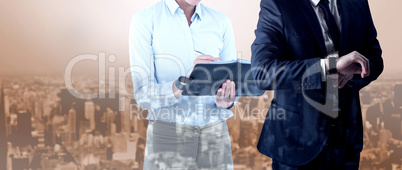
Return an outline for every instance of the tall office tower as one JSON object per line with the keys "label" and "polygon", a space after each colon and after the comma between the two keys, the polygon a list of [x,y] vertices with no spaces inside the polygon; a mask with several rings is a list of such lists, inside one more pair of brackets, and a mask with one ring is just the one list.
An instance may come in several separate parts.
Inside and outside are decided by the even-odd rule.
{"label": "tall office tower", "polygon": [[31,113],[26,111],[27,110],[21,110],[17,115],[17,127],[16,134],[15,134],[17,139],[14,144],[17,146],[22,146],[33,145],[32,134],[31,135],[32,129],[32,124],[31,117],[32,117]]}
{"label": "tall office tower", "polygon": [[124,133],[131,133],[131,129],[130,112],[130,99],[124,96],[122,96],[119,101],[120,101],[120,109],[124,108],[124,111],[119,110],[119,111],[121,114],[121,132]]}
{"label": "tall office tower", "polygon": [[396,108],[401,108],[402,106],[402,84],[396,84],[394,88],[394,103]]}
{"label": "tall office tower", "polygon": [[74,107],[75,105],[75,103],[73,103],[70,110],[69,109],[67,122],[68,132],[69,136],[68,143],[75,141],[76,141],[77,137],[76,139],[77,128],[76,124],[77,118],[76,111]]}
{"label": "tall office tower", "polygon": [[401,120],[400,109],[394,107],[392,104],[391,100],[385,100],[383,104],[383,109],[384,113],[381,119],[384,123],[384,127],[392,132],[392,134],[393,138],[397,139],[401,139]]}
{"label": "tall office tower", "polygon": [[395,84],[394,95],[394,100],[395,110],[394,119],[396,119],[396,121],[399,121],[394,125],[397,129],[399,125],[400,130],[400,134],[394,134],[392,135],[399,136],[399,138],[396,138],[402,140],[402,84],[397,84],[396,86]]}
{"label": "tall office tower", "polygon": [[379,118],[380,118],[382,114],[381,111],[381,107],[379,103],[378,103],[374,105],[369,107],[367,110],[366,115],[366,120],[372,125],[372,129],[376,132],[378,132],[379,128]]}
{"label": "tall office tower", "polygon": [[10,101],[8,97],[9,96],[3,96],[4,98],[4,104],[6,119],[10,114],[9,110],[10,106]]}
{"label": "tall office tower", "polygon": [[89,125],[91,130],[95,130],[96,126],[95,121],[95,105],[93,101],[91,100],[87,100],[85,103],[85,117],[88,121],[89,119]]}
{"label": "tall office tower", "polygon": [[125,114],[129,115],[130,120],[131,124],[131,133],[139,133],[142,127],[140,124],[141,120],[140,121],[140,116],[136,115],[138,114],[133,110],[132,103],[131,99],[126,97],[126,109],[124,113]]}
{"label": "tall office tower", "polygon": [[55,143],[55,139],[54,134],[55,132],[53,130],[53,125],[51,124],[47,124],[44,126],[46,126],[44,135],[45,141],[45,146],[49,146],[53,147]]}
{"label": "tall office tower", "polygon": [[121,124],[121,112],[117,112],[115,116],[114,122],[116,126],[116,133],[121,133],[121,127],[122,129]]}
{"label": "tall office tower", "polygon": [[6,118],[4,102],[4,90],[2,85],[1,84],[1,88],[0,109],[0,169],[7,169],[7,148],[6,123]]}
{"label": "tall office tower", "polygon": [[8,96],[4,96],[4,100],[5,116],[5,121],[6,131],[6,135],[7,137],[10,133],[11,135],[11,128],[9,127],[10,113],[10,101]]}
{"label": "tall office tower", "polygon": [[106,111],[104,116],[105,116],[106,125],[107,127],[107,131],[106,135],[112,135],[116,133],[115,120],[115,114],[111,108],[106,108]]}
{"label": "tall office tower", "polygon": [[34,115],[33,116],[38,118],[43,116],[44,112],[44,98],[38,97],[35,101],[33,105],[34,105],[34,113],[33,113]]}

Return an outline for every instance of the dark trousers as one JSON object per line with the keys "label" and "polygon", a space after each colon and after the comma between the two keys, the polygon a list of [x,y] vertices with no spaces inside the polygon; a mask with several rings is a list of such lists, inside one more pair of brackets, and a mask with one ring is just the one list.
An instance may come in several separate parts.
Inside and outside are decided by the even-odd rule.
{"label": "dark trousers", "polygon": [[332,126],[330,132],[327,142],[324,147],[321,153],[314,159],[310,162],[305,165],[299,166],[294,166],[288,165],[278,162],[273,159],[272,166],[273,170],[359,170],[360,152],[355,150],[356,149],[345,147],[338,144],[343,141],[336,140],[339,138],[337,131],[338,132],[337,126]]}

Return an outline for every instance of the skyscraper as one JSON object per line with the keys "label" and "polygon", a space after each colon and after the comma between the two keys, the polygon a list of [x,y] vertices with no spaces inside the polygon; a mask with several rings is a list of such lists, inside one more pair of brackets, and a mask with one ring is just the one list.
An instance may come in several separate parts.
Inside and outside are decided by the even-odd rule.
{"label": "skyscraper", "polygon": [[73,141],[76,141],[77,126],[76,124],[77,118],[75,107],[74,109],[75,103],[73,103],[71,109],[69,111],[67,121],[68,133],[69,135],[67,143],[72,144]]}
{"label": "skyscraper", "polygon": [[87,100],[85,103],[85,117],[88,121],[89,119],[90,128],[91,130],[95,130],[96,125],[95,122],[95,105],[93,101],[91,100]]}
{"label": "skyscraper", "polygon": [[124,133],[131,133],[131,128],[130,111],[130,100],[124,96],[122,97],[121,97],[119,101],[121,101],[120,103],[120,107],[118,108],[124,108],[124,111],[120,111],[121,115],[121,132]]}
{"label": "skyscraper", "polygon": [[0,84],[1,85],[1,89],[0,108],[0,169],[7,169],[7,148],[6,123],[5,113],[4,100],[4,92],[3,85]]}
{"label": "skyscraper", "polygon": [[402,106],[402,84],[396,84],[394,88],[394,103],[396,108],[401,108]]}
{"label": "skyscraper", "polygon": [[25,110],[20,110],[17,116],[17,130],[15,134],[16,138],[16,141],[14,141],[13,145],[20,146],[24,146],[31,145],[35,144],[33,142],[31,131],[32,133],[32,124],[31,117],[32,117],[31,113]]}

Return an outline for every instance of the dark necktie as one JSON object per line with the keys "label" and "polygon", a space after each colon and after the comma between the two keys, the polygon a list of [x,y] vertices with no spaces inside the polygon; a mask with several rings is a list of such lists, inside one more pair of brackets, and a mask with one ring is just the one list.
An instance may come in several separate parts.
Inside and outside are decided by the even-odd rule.
{"label": "dark necktie", "polygon": [[[333,15],[330,10],[329,5],[329,1],[327,0],[321,0],[318,5],[320,6],[323,11],[325,15],[325,18],[331,38],[334,44],[335,51],[337,51],[339,50],[340,40],[340,32],[337,26],[336,21]],[[328,53],[330,53],[329,51]]]}

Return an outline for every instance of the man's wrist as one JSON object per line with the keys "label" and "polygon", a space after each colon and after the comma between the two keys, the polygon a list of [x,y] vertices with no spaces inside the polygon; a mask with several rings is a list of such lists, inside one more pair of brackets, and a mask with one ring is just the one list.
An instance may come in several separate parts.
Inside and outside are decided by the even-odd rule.
{"label": "man's wrist", "polygon": [[328,75],[333,75],[338,74],[337,67],[336,69],[337,58],[333,57],[329,57],[331,58],[328,58],[328,67],[329,65],[328,71]]}
{"label": "man's wrist", "polygon": [[335,54],[332,54],[328,56],[327,57],[325,61],[326,75],[331,75],[338,74],[337,68],[336,68],[338,57],[339,59],[338,53],[333,53]]}

